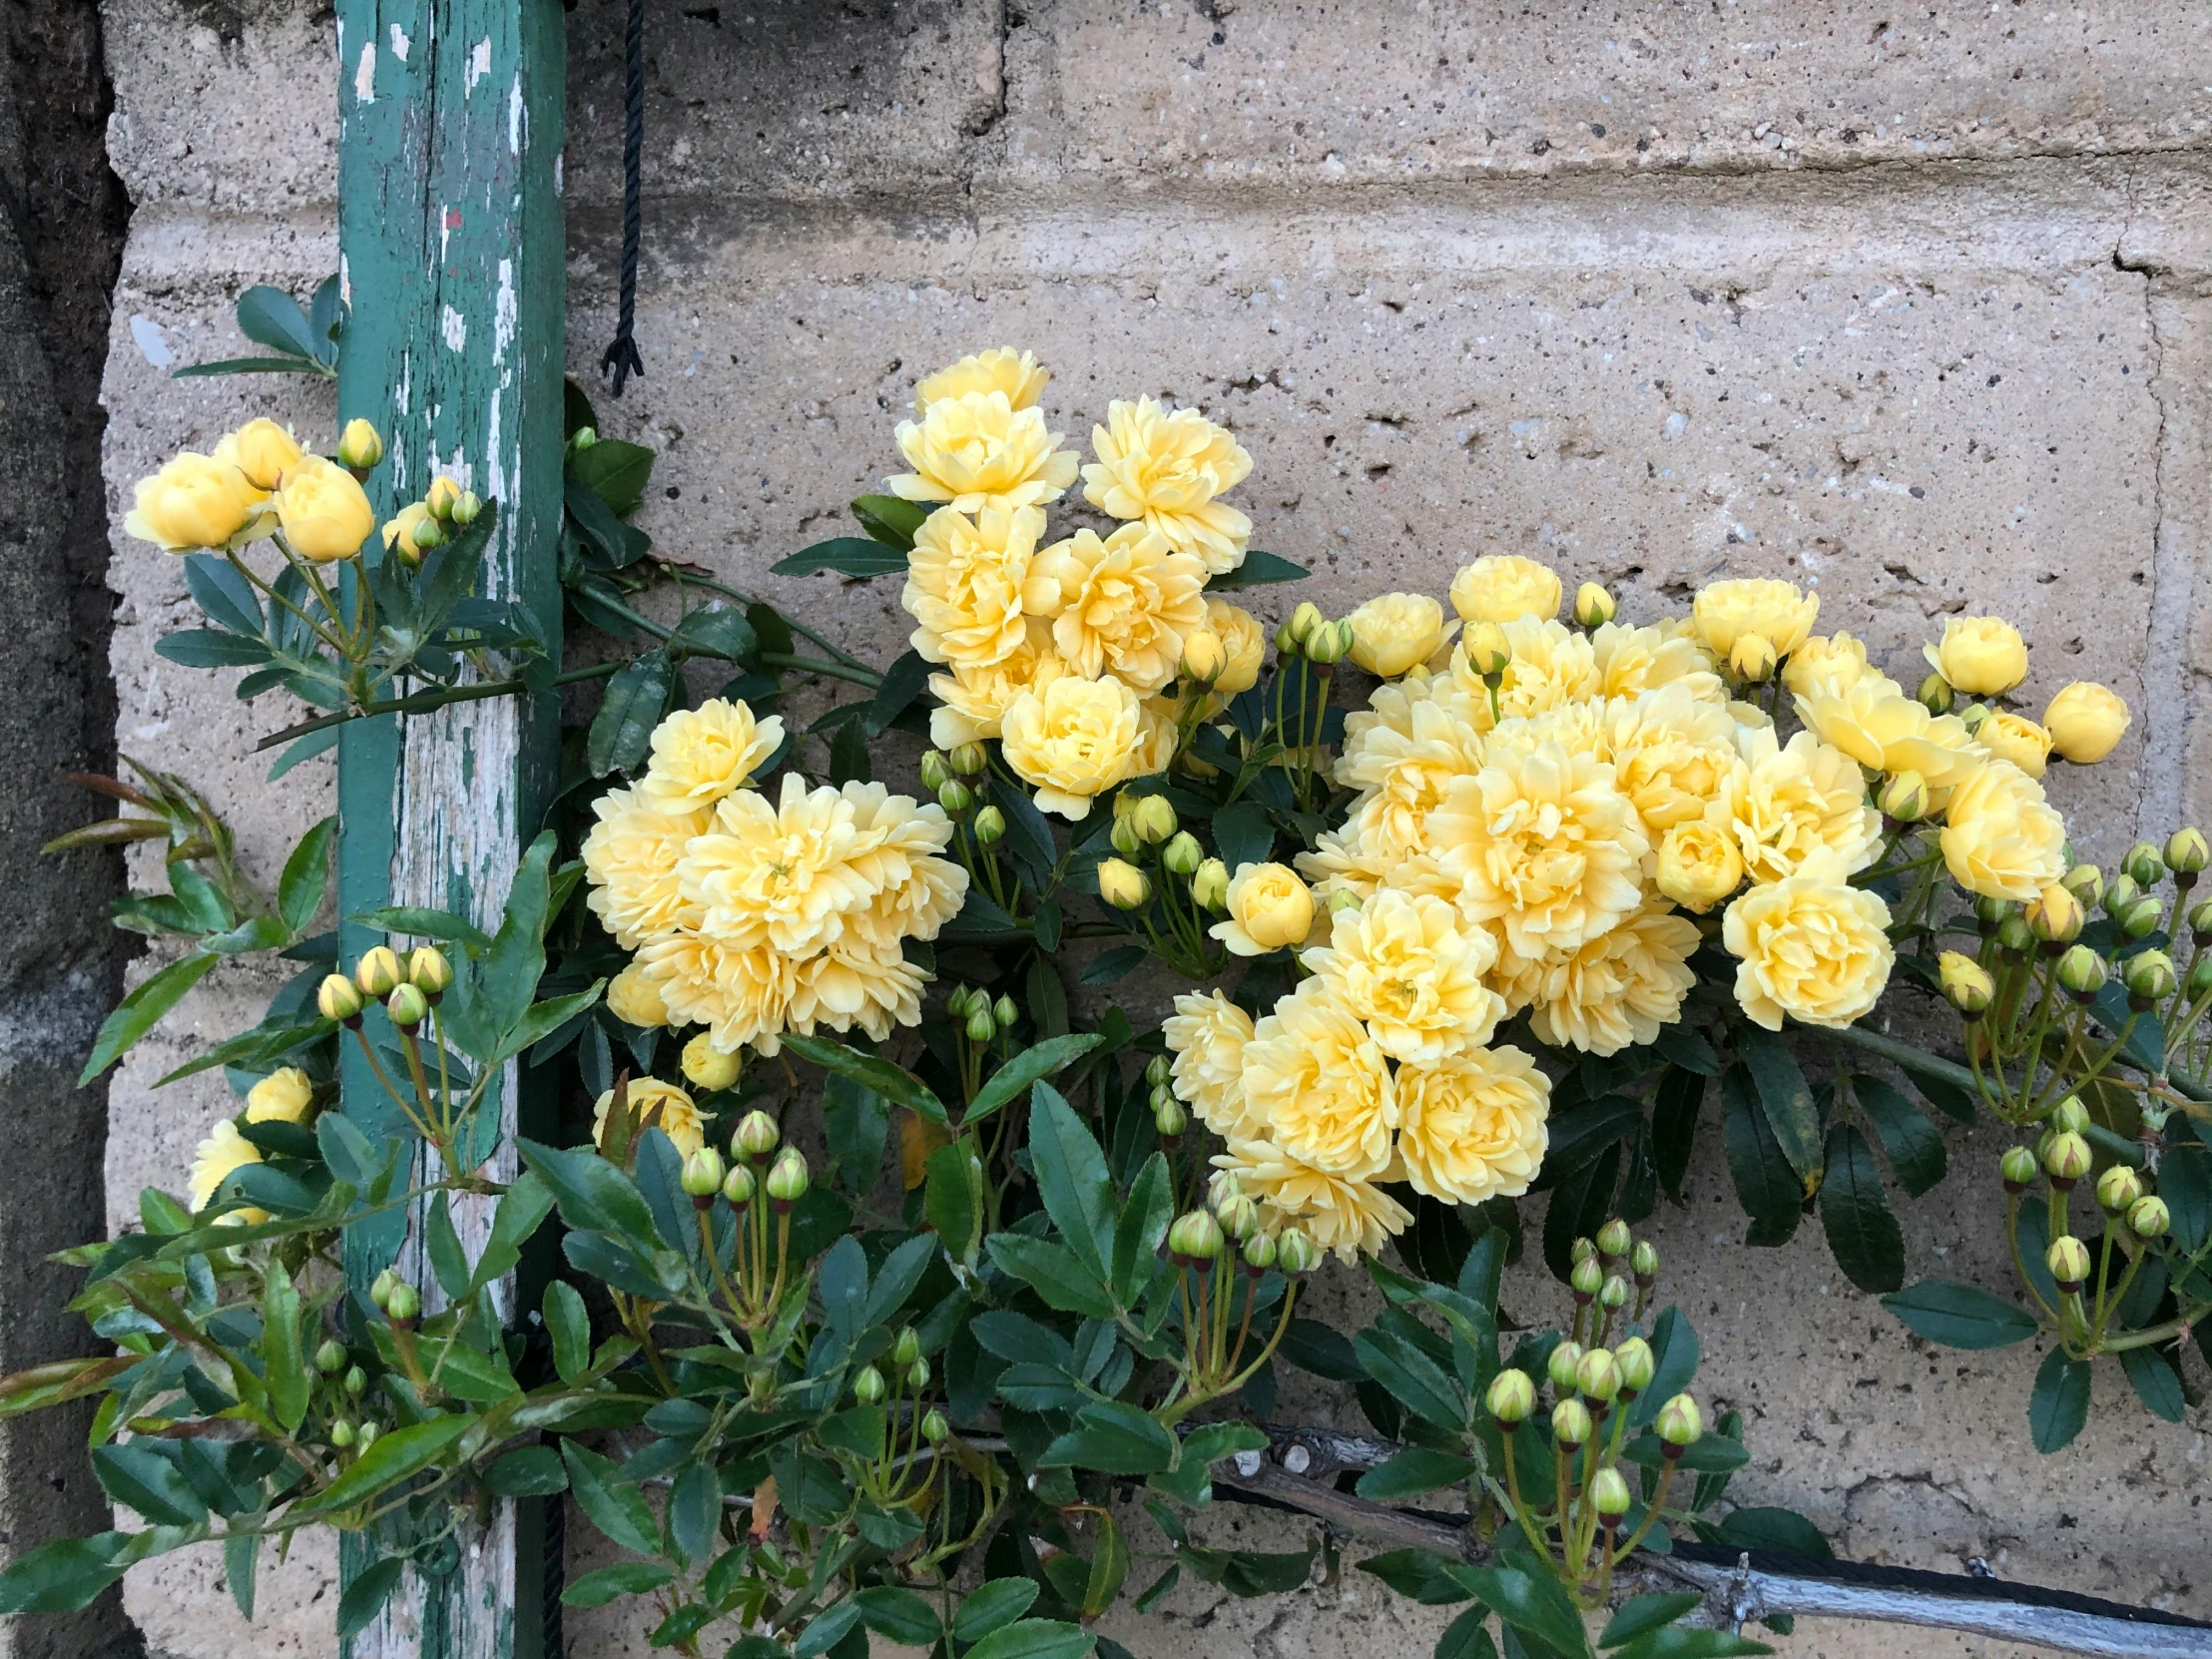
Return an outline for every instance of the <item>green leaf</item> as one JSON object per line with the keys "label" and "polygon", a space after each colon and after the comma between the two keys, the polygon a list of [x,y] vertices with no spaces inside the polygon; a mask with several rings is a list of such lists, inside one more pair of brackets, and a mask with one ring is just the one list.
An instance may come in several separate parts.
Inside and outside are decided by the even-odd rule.
{"label": "green leaf", "polygon": [[859,1608],[856,1601],[848,1597],[835,1603],[814,1619],[800,1635],[792,1650],[795,1659],[813,1659],[840,1643],[846,1634],[858,1624]]}
{"label": "green leaf", "polygon": [[1441,1369],[1425,1353],[1388,1331],[1377,1326],[1360,1334],[1353,1346],[1368,1374],[1405,1407],[1440,1428],[1459,1429],[1467,1425],[1467,1407]]}
{"label": "green leaf", "polygon": [[972,1266],[983,1215],[984,1195],[973,1143],[964,1138],[934,1149],[925,1161],[924,1217],[953,1261]]}
{"label": "green leaf", "polygon": [[951,1627],[954,1638],[963,1643],[972,1643],[1014,1621],[1035,1601],[1040,1587],[1034,1580],[1008,1577],[990,1580],[978,1586],[961,1599]]}
{"label": "green leaf", "polygon": [[543,1297],[542,1312],[552,1341],[556,1371],[562,1382],[573,1384],[590,1367],[590,1330],[587,1310],[580,1292],[564,1281],[554,1280],[547,1284]]}
{"label": "green leaf", "polygon": [[1275,830],[1266,808],[1256,802],[1243,801],[1222,809],[1213,818],[1212,827],[1217,851],[1232,872],[1247,864],[1267,861],[1274,847]]}
{"label": "green leaf", "polygon": [[969,1649],[962,1659],[1079,1659],[1091,1652],[1096,1638],[1091,1632],[1064,1621],[1041,1619],[1022,1619],[991,1632]]}
{"label": "green leaf", "polygon": [[294,373],[326,375],[330,372],[321,364],[310,358],[285,355],[281,356],[230,358],[203,363],[181,366],[172,370],[172,378],[201,377],[250,373]]}
{"label": "green leaf", "polygon": [[219,956],[196,951],[156,972],[127,995],[110,1014],[101,1027],[92,1050],[78,1080],[78,1087],[86,1087],[144,1036],[172,1008],[215,966]]}
{"label": "green leaf", "polygon": [[156,643],[156,655],[190,668],[256,667],[271,662],[271,648],[261,640],[215,630],[184,630],[163,636]]}
{"label": "green leaf", "polygon": [[354,913],[349,920],[382,932],[419,937],[442,943],[461,943],[473,954],[489,949],[492,936],[466,918],[443,910],[417,906],[390,906]]}
{"label": "green leaf", "polygon": [[745,613],[733,607],[714,605],[688,611],[672,634],[667,647],[694,655],[712,657],[746,666],[757,665],[761,648],[757,635]]}
{"label": "green leaf", "polygon": [[1773,1651],[1766,1645],[1727,1631],[1708,1629],[1694,1629],[1676,1625],[1657,1630],[1616,1651],[1612,1659],[1728,1659],[1740,1655],[1764,1655]]}
{"label": "green leaf", "polygon": [[319,357],[316,340],[306,312],[289,293],[265,283],[249,287],[236,301],[235,312],[240,329],[250,340],[285,355],[316,361]]}
{"label": "green leaf", "polygon": [[1228,592],[1250,587],[1299,581],[1312,573],[1307,568],[1271,553],[1249,550],[1236,570],[1209,578],[1207,586],[1210,593]]}
{"label": "green leaf", "polygon": [[1811,1520],[1795,1511],[1775,1506],[1747,1506],[1733,1509],[1716,1528],[1722,1542],[1743,1548],[1780,1551],[1816,1558],[1833,1558],[1833,1549],[1825,1535]]}
{"label": "green leaf", "polygon": [[424,1205],[423,1228],[425,1253],[440,1288],[450,1302],[456,1302],[467,1296],[471,1277],[465,1253],[451,1219],[449,1206],[443,1193],[432,1193]]}
{"label": "green leaf", "polygon": [[1065,1247],[1052,1241],[1013,1234],[994,1234],[986,1240],[987,1252],[1000,1270],[1031,1286],[1052,1309],[1109,1321],[1115,1314],[1114,1302],[1101,1281]]}
{"label": "green leaf", "polygon": [[1375,1503],[1392,1503],[1443,1487],[1460,1485],[1479,1466],[1468,1459],[1428,1448],[1410,1447],[1400,1450],[1360,1477],[1356,1489],[1359,1495]]}
{"label": "green leaf", "polygon": [[674,1570],[657,1562],[636,1561],[618,1563],[588,1572],[569,1582],[562,1591],[560,1599],[565,1605],[588,1608],[603,1606],[622,1596],[646,1593],[674,1582]]}
{"label": "green leaf", "polygon": [[1082,1120],[1052,1086],[1039,1081],[1033,1087],[1028,1143],[1040,1195],[1055,1228],[1094,1281],[1104,1285],[1113,1249],[1115,1195],[1102,1151]]}
{"label": "green leaf", "polygon": [[911,1590],[893,1586],[875,1586],[859,1590],[853,1598],[859,1605],[861,1622],[870,1630],[891,1640],[912,1647],[926,1647],[938,1640],[943,1628],[935,1612],[923,1598]]}
{"label": "green leaf", "polygon": [[1826,1236],[1839,1266],[1856,1287],[1870,1295],[1897,1291],[1903,1284],[1904,1256],[1902,1233],[1884,1190],[1880,1170],[1865,1138],[1853,1124],[1839,1121],[1829,1130],[1826,1167],[1819,1194],[1819,1206]]}
{"label": "green leaf", "polygon": [[1760,1105],[1777,1142],[1799,1180],[1801,1196],[1810,1191],[1824,1164],[1824,1149],[1820,1119],[1810,1089],[1797,1062],[1783,1038],[1758,1026],[1746,1024],[1736,1032],[1736,1048],[1752,1079]]}
{"label": "green leaf", "polygon": [[2091,1363],[2070,1359],[2062,1348],[2052,1348],[2036,1373],[2029,1408],[2032,1441],[2038,1451],[2049,1455],[2071,1442],[2085,1424],[2091,1395]]}
{"label": "green leaf", "polygon": [[321,1492],[294,1503],[291,1514],[322,1513],[345,1508],[401,1482],[437,1461],[477,1419],[465,1413],[442,1413],[380,1435],[373,1445]]}
{"label": "green leaf", "polygon": [[782,1040],[785,1047],[814,1064],[844,1077],[941,1125],[949,1122],[945,1108],[930,1089],[903,1069],[876,1056],[866,1055],[827,1037],[786,1032]]}
{"label": "green leaf", "polygon": [[256,1533],[236,1533],[224,1537],[224,1573],[233,1598],[243,1617],[251,1621],[254,1615],[258,1559],[262,1536]]}
{"label": "green leaf", "polygon": [[615,771],[636,772],[648,754],[651,735],[665,711],[675,671],[666,650],[652,650],[640,656],[609,679],[603,702],[591,725],[586,744],[586,766],[593,777],[603,777]]}
{"label": "green leaf", "polygon": [[2169,1206],[2170,1235],[2175,1245],[2186,1254],[2195,1255],[2212,1235],[2212,1154],[2203,1145],[2185,1142],[2170,1147],[2161,1160],[2158,1175],[2158,1195]]}
{"label": "green leaf", "polygon": [[1176,1437],[1147,1412],[1121,1401],[1103,1400],[1087,1404],[1078,1414],[1074,1428],[1053,1440],[1038,1461],[1040,1467],[1077,1467],[1111,1474],[1146,1475],[1168,1469],[1177,1459]]}
{"label": "green leaf", "polygon": [[2040,1327],[2029,1311],[1979,1288],[1957,1283],[1931,1281],[1882,1297],[1883,1305],[1919,1336],[1942,1346],[1971,1351],[1991,1350],[2010,1346],[2034,1336]]}
{"label": "green leaf", "polygon": [[1702,1603],[1703,1597],[1695,1592],[1640,1594],[1624,1602],[1597,1638],[1599,1648],[1616,1647],[1671,1624]]}
{"label": "green leaf", "polygon": [[283,1262],[273,1257],[266,1270],[261,1347],[267,1374],[270,1409],[287,1433],[295,1432],[304,1419],[310,1397],[312,1378],[302,1351],[301,1302]]}
{"label": "green leaf", "polygon": [[541,1496],[566,1491],[568,1484],[566,1468],[558,1452],[549,1445],[539,1444],[520,1447],[506,1453],[493,1462],[486,1472],[485,1481],[490,1490],[504,1496]]}
{"label": "green leaf", "polygon": [[1724,1073],[1721,1080],[1724,1145],[1739,1202],[1754,1221],[1746,1242],[1758,1246],[1777,1246],[1787,1241],[1796,1231],[1801,1214],[1802,1186],[1787,1160],[1760,1105],[1747,1067],[1738,1065]]}
{"label": "green leaf", "polygon": [[858,497],[850,503],[850,511],[870,537],[905,552],[911,549],[915,536],[928,514],[926,505],[894,496],[871,494]]}
{"label": "green leaf", "polygon": [[647,1502],[636,1486],[616,1481],[613,1461],[582,1447],[573,1438],[561,1440],[561,1454],[568,1470],[569,1486],[579,1507],[603,1535],[619,1546],[641,1555],[657,1555],[660,1551],[659,1527]]}
{"label": "green leaf", "polygon": [[[1748,1451],[1740,1441],[1718,1431],[1709,1431],[1683,1451],[1677,1463],[1684,1472],[1709,1473],[1727,1472],[1742,1467],[1749,1459]],[[1665,1459],[1664,1446],[1656,1434],[1647,1432],[1622,1448],[1621,1457],[1644,1467],[1658,1467]]]}
{"label": "green leaf", "polygon": [[500,1198],[495,1210],[491,1235],[472,1272],[468,1287],[471,1292],[507,1275],[519,1264],[523,1245],[533,1236],[555,1204],[550,1189],[534,1174],[525,1170]]}
{"label": "green leaf", "polygon": [[384,1556],[356,1575],[342,1590],[336,1614],[336,1634],[341,1642],[348,1640],[372,1622],[399,1584],[405,1561],[401,1556]]}
{"label": "green leaf", "polygon": [[612,512],[625,517],[637,508],[649,483],[657,453],[651,448],[628,441],[603,437],[587,448],[570,450],[566,462],[567,472],[598,495]]}
{"label": "green leaf", "polygon": [[702,1458],[688,1462],[677,1476],[670,1492],[667,1513],[669,1533],[679,1553],[694,1564],[704,1564],[713,1552],[722,1512],[722,1493],[716,1466],[710,1459]]}
{"label": "green leaf", "polygon": [[314,918],[326,886],[337,822],[335,815],[323,819],[303,835],[288,856],[279,879],[277,906],[282,922],[293,936],[302,934]]}
{"label": "green leaf", "polygon": [[1860,1075],[1851,1079],[1851,1090],[1863,1108],[1903,1189],[1912,1197],[1921,1197],[1945,1177],[1948,1156],[1939,1130],[1900,1091],[1876,1077]]}
{"label": "green leaf", "polygon": [[999,846],[1019,863],[1034,884],[1045,886],[1058,859],[1057,845],[1050,824],[1025,791],[1003,779],[990,777],[984,793],[991,803],[998,806],[1007,823],[1007,833]]}
{"label": "green leaf", "polygon": [[2119,1356],[2123,1371],[2141,1401],[2152,1414],[2168,1422],[2182,1421],[2187,1405],[2181,1376],[2171,1356],[2162,1349],[2145,1346],[2121,1351]]}
{"label": "green leaf", "polygon": [[1155,1151],[1140,1170],[1117,1219],[1113,1252],[1111,1286],[1116,1302],[1123,1307],[1135,1307],[1159,1270],[1158,1251],[1173,1218],[1173,1182],[1166,1158]]}
{"label": "green leaf", "polygon": [[1456,1564],[1452,1559],[1434,1550],[1414,1547],[1380,1553],[1359,1562],[1360,1569],[1380,1578],[1394,1591],[1424,1605],[1441,1606],[1454,1605],[1472,1598],[1469,1589],[1449,1569]]}
{"label": "green leaf", "polygon": [[932,666],[910,648],[892,662],[884,671],[874,697],[867,706],[863,721],[868,736],[872,739],[880,736],[910,706],[926,684]]}
{"label": "green leaf", "polygon": [[1508,1567],[1481,1568],[1461,1565],[1452,1569],[1452,1574],[1507,1624],[1524,1631],[1565,1655],[1580,1655],[1588,1650],[1580,1614],[1559,1584],[1548,1576],[1539,1576]]}
{"label": "green leaf", "polygon": [[1677,1306],[1669,1305],[1653,1323],[1648,1340],[1654,1359],[1653,1381],[1640,1392],[1631,1410],[1630,1425],[1640,1427],[1652,1422],[1666,1400],[1689,1387],[1700,1361],[1700,1342],[1692,1324]]}
{"label": "green leaf", "polygon": [[91,1454],[95,1474],[109,1498],[137,1512],[153,1525],[193,1526],[208,1520],[208,1508],[185,1476],[178,1461],[157,1448],[158,1442],[133,1440],[95,1447]]}
{"label": "green leaf", "polygon": [[1104,1039],[1098,1033],[1077,1033],[1049,1038],[1014,1055],[987,1080],[963,1116],[963,1125],[971,1125],[1020,1100],[1038,1080],[1049,1077],[1094,1048]]}
{"label": "green leaf", "polygon": [[1446,1628],[1438,1639],[1432,1659],[1496,1659],[1496,1650],[1485,1627],[1490,1610],[1478,1604],[1460,1613]]}
{"label": "green leaf", "polygon": [[808,575],[825,569],[860,579],[905,572],[909,563],[905,551],[868,538],[840,537],[818,543],[779,561],[770,569],[774,575]]}
{"label": "green leaf", "polygon": [[647,1203],[625,1172],[589,1147],[566,1152],[523,1138],[516,1143],[524,1163],[552,1190],[565,1223],[572,1229],[619,1234],[650,1256],[662,1247]]}

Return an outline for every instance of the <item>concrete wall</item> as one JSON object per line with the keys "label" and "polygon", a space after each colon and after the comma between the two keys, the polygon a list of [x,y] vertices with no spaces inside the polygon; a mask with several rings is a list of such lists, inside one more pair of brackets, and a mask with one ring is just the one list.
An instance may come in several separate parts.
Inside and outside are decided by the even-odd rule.
{"label": "concrete wall", "polygon": [[[1334,610],[1383,586],[1440,589],[1468,553],[1519,549],[1616,586],[1633,617],[1724,571],[1817,582],[1825,621],[1865,635],[1903,673],[1945,612],[1997,609],[2026,630],[2038,695],[2075,676],[2110,680],[2139,712],[2126,749],[2102,771],[2058,786],[2095,854],[2206,812],[2212,776],[2199,709],[2206,576],[2207,143],[2212,124],[2212,12],[2180,3],[1900,9],[1869,4],[1496,5],[1194,0],[652,3],[645,262],[638,330],[648,373],[602,422],[665,451],[643,521],[665,548],[831,620],[854,648],[889,655],[907,630],[891,590],[767,577],[773,560],[836,527],[844,500],[892,468],[889,429],[919,372],[986,343],[1032,346],[1058,370],[1046,406],[1078,441],[1111,396],[1150,392],[1205,407],[1253,450],[1255,542],[1315,567],[1312,596]],[[1716,1144],[1657,1234],[1707,1342],[1706,1386],[1748,1415],[1756,1457],[1744,1490],[1816,1514],[1851,1555],[1945,1568],[1984,1555],[1999,1573],[2212,1613],[2201,1565],[2204,1414],[2167,1428],[2121,1400],[2057,1459],[2027,1449],[2021,1360],[1929,1353],[1839,1277],[1815,1234],[1778,1253],[1746,1253]],[[235,349],[229,300],[254,279],[306,288],[333,267],[329,19],[278,0],[108,0],[114,157],[135,205],[108,365],[110,495],[172,451],[265,408],[321,431],[329,399],[296,383],[169,381],[169,365]],[[114,658],[120,744],[181,770],[231,808],[251,868],[267,872],[330,800],[326,762],[270,791],[241,752],[281,718],[151,656],[152,640],[190,614],[176,565],[119,540]],[[572,363],[588,376],[611,330],[620,188],[620,0],[581,0],[571,17]],[[1439,1621],[1356,1575],[1288,1601],[1220,1606],[1201,1588],[1113,1631],[1137,1653],[1332,1655],[1432,1638]],[[150,1079],[200,1043],[253,1017],[270,984],[246,970],[212,979],[116,1082],[110,1224],[147,1180],[173,1184],[222,1094],[205,1078],[153,1095]],[[239,1626],[211,1559],[134,1574],[128,1600],[155,1650],[183,1658],[327,1650],[329,1552],[265,1575],[263,1623]],[[2003,1281],[1985,1175],[1998,1141],[1957,1136],[1951,1184],[1905,1214],[1913,1271]],[[570,1618],[575,1653],[644,1653],[640,1622],[616,1610]],[[1896,1633],[1807,1626],[1783,1648],[1810,1656],[1896,1652]],[[1319,1389],[1285,1407],[1346,1416],[1351,1402]],[[1508,1301],[1529,1318],[1543,1293],[1519,1281]],[[1918,1654],[1995,1650],[1913,1637]]]}

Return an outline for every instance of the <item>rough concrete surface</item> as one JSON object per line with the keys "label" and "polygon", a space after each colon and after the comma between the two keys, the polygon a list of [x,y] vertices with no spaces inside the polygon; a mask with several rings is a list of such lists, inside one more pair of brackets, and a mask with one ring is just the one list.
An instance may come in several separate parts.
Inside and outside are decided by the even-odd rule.
{"label": "rough concrete surface", "polygon": [[[1278,0],[649,3],[645,255],[637,331],[648,373],[601,423],[664,451],[643,522],[665,549],[830,621],[853,648],[888,656],[908,629],[891,587],[768,577],[775,558],[839,529],[843,501],[894,468],[890,431],[919,372],[986,343],[1031,346],[1053,366],[1052,425],[1080,447],[1111,397],[1153,392],[1233,425],[1257,462],[1239,496],[1265,546],[1316,568],[1306,589],[1262,591],[1264,614],[1309,595],[1334,611],[1384,586],[1439,591],[1464,556],[1509,549],[1616,584],[1630,616],[1672,607],[1718,573],[1791,575],[1901,673],[1949,612],[1997,610],[2026,631],[2037,699],[2076,676],[2115,684],[2139,719],[2112,763],[2054,786],[2096,855],[2212,808],[2199,662],[2212,658],[2206,450],[2212,13],[2174,3],[2050,6],[1315,4]],[[1840,1278],[1813,1230],[1779,1253],[1746,1252],[1717,1146],[1704,1148],[1686,1209],[1654,1224],[1708,1355],[1702,1387],[1746,1412],[1755,1456],[1741,1495],[1806,1509],[1849,1555],[1946,1569],[1983,1555],[2000,1574],[2212,1614],[2201,1564],[2204,1412],[2161,1426],[2116,1392],[2073,1449],[2042,1460],[2024,1442],[2024,1358],[1928,1353]],[[304,291],[335,266],[329,19],[291,0],[108,0],[112,151],[135,207],[107,363],[110,502],[165,455],[266,409],[321,433],[327,392],[292,381],[171,381],[171,365],[238,349],[229,301],[256,279]],[[192,614],[175,564],[117,538],[117,740],[184,773],[232,813],[250,870],[266,876],[330,800],[326,761],[270,790],[246,747],[291,715],[153,657],[152,642]],[[1108,1629],[1138,1655],[1420,1651],[1443,1622],[1350,1571],[1337,1586],[1252,1604],[1186,1585],[1151,1622],[1120,1614]],[[612,329],[621,173],[620,0],[581,0],[571,16],[572,364],[587,381]],[[224,1087],[210,1078],[151,1092],[175,1057],[252,1018],[273,980],[246,967],[209,980],[116,1081],[109,1223],[128,1226],[139,1185],[176,1182]],[[155,1650],[180,1659],[313,1650],[330,1608],[327,1551],[264,1570],[261,1622],[240,1626],[211,1559],[142,1568],[127,1595]],[[1984,1134],[1953,1134],[1951,1183],[1904,1212],[1913,1269],[2003,1284]],[[2026,1653],[2000,1644],[1808,1622],[1778,1648],[1804,1655]],[[570,1614],[571,1651],[594,1658],[647,1651],[634,1609]],[[1351,1422],[1351,1400],[1320,1386],[1282,1408]],[[1212,1525],[1275,1538],[1287,1523],[1226,1510]],[[1532,1274],[1507,1293],[1521,1318],[1545,1312]]]}

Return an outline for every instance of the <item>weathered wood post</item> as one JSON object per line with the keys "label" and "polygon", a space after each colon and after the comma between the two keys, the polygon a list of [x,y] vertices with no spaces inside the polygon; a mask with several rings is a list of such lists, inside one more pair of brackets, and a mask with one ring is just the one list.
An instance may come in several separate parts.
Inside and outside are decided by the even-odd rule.
{"label": "weathered wood post", "polygon": [[[441,472],[499,505],[484,592],[524,600],[558,652],[565,243],[560,172],[564,130],[564,19],[559,0],[338,0],[340,263],[351,313],[340,369],[340,416],[366,416],[385,435],[388,459],[374,480],[381,513],[420,497]],[[392,903],[444,907],[493,927],[522,848],[537,830],[557,768],[558,708],[554,699],[497,698],[346,727],[339,751],[341,915]],[[487,1526],[464,1525],[449,1574],[409,1574],[382,1614],[350,1642],[351,1659],[541,1659],[545,1504],[532,1499],[498,1503]],[[375,1135],[401,1130],[369,1078],[346,1073],[343,1104]],[[530,1114],[512,1067],[499,1092],[504,1138],[486,1173],[511,1178],[517,1113]],[[454,1204],[454,1220],[473,1256],[488,1232],[491,1206]],[[347,1272],[359,1285],[385,1264],[373,1241],[348,1240]],[[439,1296],[409,1237],[397,1259],[435,1309]],[[348,1578],[369,1564],[363,1547],[348,1541],[342,1563]],[[347,960],[367,942],[347,924]]]}

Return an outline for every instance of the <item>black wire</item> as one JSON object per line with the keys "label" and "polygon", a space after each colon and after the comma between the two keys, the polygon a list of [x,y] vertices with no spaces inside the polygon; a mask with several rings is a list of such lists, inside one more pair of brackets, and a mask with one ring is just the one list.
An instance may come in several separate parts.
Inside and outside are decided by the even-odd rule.
{"label": "black wire", "polygon": [[642,157],[644,130],[644,71],[643,50],[644,0],[628,0],[625,46],[624,211],[617,335],[602,356],[602,375],[611,375],[611,393],[619,399],[630,374],[644,375],[644,366],[634,338],[635,304],[641,229]]}

